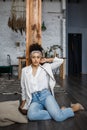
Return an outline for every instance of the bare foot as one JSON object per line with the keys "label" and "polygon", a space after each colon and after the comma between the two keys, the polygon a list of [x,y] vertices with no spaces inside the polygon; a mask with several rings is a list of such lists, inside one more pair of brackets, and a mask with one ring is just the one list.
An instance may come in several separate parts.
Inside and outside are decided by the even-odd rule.
{"label": "bare foot", "polygon": [[76,104],[71,104],[71,108],[73,109],[74,113],[75,111],[84,110],[84,107],[79,103],[74,103]]}
{"label": "bare foot", "polygon": [[66,108],[65,106],[62,106],[61,109],[62,110]]}

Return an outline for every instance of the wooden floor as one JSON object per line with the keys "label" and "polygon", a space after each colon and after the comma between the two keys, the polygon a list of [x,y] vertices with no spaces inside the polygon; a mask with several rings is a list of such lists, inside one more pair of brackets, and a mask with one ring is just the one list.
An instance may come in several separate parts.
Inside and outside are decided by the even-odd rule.
{"label": "wooden floor", "polygon": [[[32,121],[27,124],[16,124],[9,126],[4,127],[0,127],[0,130],[87,130],[87,75],[82,75],[84,76],[77,76],[69,77],[64,80],[62,80],[57,77],[56,78],[57,82],[61,85],[62,89],[58,91],[55,92],[55,94],[57,101],[60,105],[60,106],[64,105],[68,107],[68,105],[69,107],[71,102],[74,103],[78,102],[82,104],[85,108],[85,110],[84,111],[80,111],[76,113],[74,118],[70,118],[62,122],[55,122],[54,120],[40,121],[36,121],[32,122]],[[8,100],[12,99],[14,100],[19,98],[19,95],[0,95],[0,101]]]}

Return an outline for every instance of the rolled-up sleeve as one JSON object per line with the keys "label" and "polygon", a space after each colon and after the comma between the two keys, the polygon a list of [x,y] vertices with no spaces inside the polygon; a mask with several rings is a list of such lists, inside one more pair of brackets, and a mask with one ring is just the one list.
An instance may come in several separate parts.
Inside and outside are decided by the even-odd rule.
{"label": "rolled-up sleeve", "polygon": [[52,61],[51,66],[52,70],[56,69],[56,68],[60,67],[60,66],[63,62],[64,60],[61,58],[57,58],[56,56],[53,60],[53,63]]}

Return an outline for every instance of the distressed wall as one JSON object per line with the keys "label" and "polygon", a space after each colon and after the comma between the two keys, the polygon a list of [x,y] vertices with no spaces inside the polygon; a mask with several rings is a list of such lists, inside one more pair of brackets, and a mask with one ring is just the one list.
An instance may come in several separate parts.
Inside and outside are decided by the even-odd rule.
{"label": "distressed wall", "polygon": [[[45,50],[49,47],[53,45],[61,45],[63,47],[64,51],[63,53],[63,57],[66,57],[66,38],[66,34],[65,29],[66,31],[65,24],[66,21],[64,17],[62,3],[60,1],[56,0],[55,0],[52,2],[51,2],[48,0],[42,2],[42,23],[44,20],[45,25],[47,29],[44,31],[42,31],[42,45]],[[10,15],[11,5],[12,4],[11,1],[7,0],[6,2],[0,1],[0,65],[7,65],[7,55],[9,54],[11,57],[11,62],[14,66],[14,64],[18,64],[18,60],[17,58],[18,56],[22,56],[24,55],[24,51],[26,48],[25,34],[24,32],[22,36],[20,32],[17,32],[19,33],[14,32],[9,28],[7,24],[8,24],[8,19]],[[18,48],[15,44],[16,42],[20,42],[20,46]],[[59,49],[57,50],[59,55],[60,57],[61,55],[61,53]],[[65,8],[64,9],[65,11]]]}

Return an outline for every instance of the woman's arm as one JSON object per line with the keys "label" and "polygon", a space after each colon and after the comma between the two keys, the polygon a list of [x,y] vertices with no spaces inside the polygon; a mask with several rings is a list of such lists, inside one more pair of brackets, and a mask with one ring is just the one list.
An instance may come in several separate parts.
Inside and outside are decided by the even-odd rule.
{"label": "woman's arm", "polygon": [[63,60],[64,59],[55,57],[53,58],[43,58],[41,59],[41,63],[48,63],[46,62],[51,63],[51,68],[54,69],[58,68],[63,62]]}
{"label": "woman's arm", "polygon": [[19,110],[22,114],[26,115],[27,114],[27,110],[25,109],[23,109],[23,108],[25,104],[26,100],[22,100],[21,104],[20,102]]}
{"label": "woman's arm", "polygon": [[25,92],[26,94],[25,89],[24,76],[24,72],[22,68],[21,81],[21,85],[22,97],[22,101],[20,103],[19,110],[22,114],[26,115],[27,114],[27,110],[24,109],[24,106],[26,102]]}
{"label": "woman's arm", "polygon": [[54,58],[42,58],[40,63],[49,63],[53,62]]}
{"label": "woman's arm", "polygon": [[60,67],[64,60],[61,58],[55,57],[53,60],[52,64],[51,62],[51,67],[52,69],[56,69],[56,68]]}
{"label": "woman's arm", "polygon": [[21,108],[19,109],[23,109],[23,108],[25,104],[26,100],[22,100],[19,107]]}
{"label": "woman's arm", "polygon": [[26,96],[25,92],[26,94],[25,89],[24,76],[24,70],[22,68],[21,81],[21,89],[22,95],[21,99],[22,97],[22,102],[20,104],[20,108],[23,108],[25,104],[26,100],[26,98],[25,94]]}

